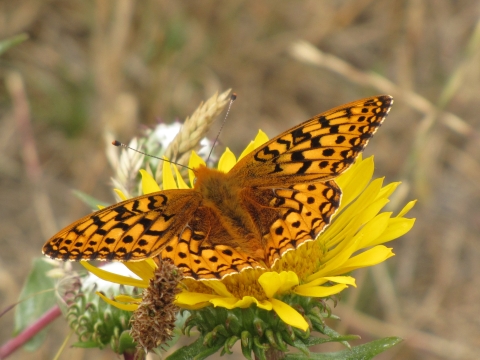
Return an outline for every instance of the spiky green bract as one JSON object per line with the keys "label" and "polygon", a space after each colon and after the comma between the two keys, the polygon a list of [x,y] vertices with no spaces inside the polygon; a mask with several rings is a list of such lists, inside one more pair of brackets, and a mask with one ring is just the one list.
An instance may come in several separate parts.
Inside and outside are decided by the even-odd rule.
{"label": "spiky green bract", "polygon": [[[109,346],[115,352],[122,355],[126,352],[134,352],[136,346],[129,334],[131,312],[121,310],[104,302],[100,297],[96,295],[94,289],[84,289],[77,292],[72,300],[67,304],[68,308],[66,313],[67,321],[78,337],[78,341],[72,346],[84,348],[98,348],[102,349]],[[113,293],[105,295],[111,297]],[[124,289],[122,285],[122,293]]]}
{"label": "spiky green bract", "polygon": [[[240,340],[243,355],[248,359],[266,359],[267,352],[276,350],[282,353],[288,352],[290,346],[295,348],[307,356],[310,355],[309,346],[327,342],[340,342],[348,346],[347,341],[358,339],[358,336],[341,336],[325,324],[324,319],[329,318],[334,318],[324,300],[292,294],[280,299],[300,312],[311,326],[305,332],[287,324],[278,317],[275,312],[269,311],[253,306],[244,309],[240,308],[228,309],[220,307],[207,307],[197,310],[191,310],[191,317],[185,322],[184,333],[188,335],[194,327],[200,332],[200,337],[193,343],[177,351],[167,358],[170,360],[185,359],[203,359],[220,350],[221,354],[231,354],[233,345]],[[320,333],[322,337],[314,336],[312,332]]]}

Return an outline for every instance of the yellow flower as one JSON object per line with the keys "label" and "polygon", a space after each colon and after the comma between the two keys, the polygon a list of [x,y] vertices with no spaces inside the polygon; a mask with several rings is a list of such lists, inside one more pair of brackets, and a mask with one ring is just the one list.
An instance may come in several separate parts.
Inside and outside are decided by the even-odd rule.
{"label": "yellow flower", "polygon": [[[211,305],[228,309],[241,308],[248,308],[254,304],[259,308],[268,311],[274,311],[284,323],[305,331],[310,327],[304,317],[285,300],[291,295],[305,297],[324,298],[339,293],[350,285],[355,287],[355,279],[347,274],[356,269],[378,264],[394,255],[391,248],[382,245],[407,233],[412,227],[415,220],[403,217],[414,205],[416,201],[411,201],[395,216],[390,212],[381,212],[382,208],[389,202],[388,198],[400,183],[393,183],[383,186],[383,178],[371,180],[374,168],[373,157],[363,160],[360,155],[353,166],[335,180],[343,192],[340,206],[330,226],[313,241],[308,242],[296,249],[287,253],[275,263],[272,269],[248,269],[220,280],[199,281],[191,279],[184,279],[182,291],[176,298],[175,304],[181,308],[192,310],[199,309]],[[87,269],[103,279],[122,284],[146,288],[153,273],[156,265],[152,259],[139,262],[128,262],[124,263],[139,279],[112,274],[82,262]],[[188,188],[175,166],[175,176],[169,163],[163,162],[163,189]],[[117,296],[114,301],[101,296],[108,302],[124,310],[136,310],[141,299],[126,296]],[[236,163],[235,156],[228,148],[219,160],[218,169],[227,173]],[[146,171],[141,170],[143,193],[159,191],[160,187]],[[244,151],[239,159],[268,140],[265,134],[260,131],[256,138]],[[189,168],[195,168],[205,162],[194,152],[190,159]],[[194,180],[194,173],[190,171],[189,176],[191,185]]]}

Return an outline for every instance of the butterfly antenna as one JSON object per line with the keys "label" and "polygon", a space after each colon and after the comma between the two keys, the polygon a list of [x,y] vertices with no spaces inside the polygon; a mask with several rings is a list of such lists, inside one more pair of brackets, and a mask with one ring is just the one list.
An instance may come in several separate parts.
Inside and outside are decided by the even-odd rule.
{"label": "butterfly antenna", "polygon": [[225,116],[221,126],[219,130],[212,146],[209,154],[206,161],[207,165],[215,146],[217,143],[221,132],[225,124],[227,118],[229,114],[231,107],[233,103],[236,99],[237,98],[237,94],[235,93],[233,93],[230,98],[230,100],[228,108]]}
{"label": "butterfly antenna", "polygon": [[127,145],[116,140],[114,140],[113,142],[112,140],[112,145],[120,147],[123,147],[144,155],[150,157],[163,161],[182,167],[192,171],[195,172],[195,170],[185,165],[184,165],[165,159],[149,154],[148,154],[137,149],[131,147]]}

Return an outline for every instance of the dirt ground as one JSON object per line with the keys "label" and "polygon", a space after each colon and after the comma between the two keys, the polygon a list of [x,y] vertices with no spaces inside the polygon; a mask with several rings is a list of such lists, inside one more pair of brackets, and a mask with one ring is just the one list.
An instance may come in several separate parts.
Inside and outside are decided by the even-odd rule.
{"label": "dirt ground", "polygon": [[[400,336],[406,341],[378,358],[385,359],[477,359],[480,352],[480,145],[480,8],[477,0],[441,0],[275,1],[271,0],[223,1],[108,0],[104,1],[21,0],[0,2],[0,39],[26,32],[30,39],[0,56],[0,309],[16,301],[33,259],[40,256],[43,243],[59,228],[88,213],[90,209],[71,193],[74,188],[107,202],[113,202],[110,183],[112,171],[107,162],[104,137],[107,130],[126,143],[146,126],[186,119],[199,104],[217,92],[231,88],[239,95],[221,135],[220,150],[226,143],[237,155],[261,128],[271,137],[322,111],[367,96],[388,93],[396,99],[389,117],[367,148],[366,155],[375,155],[376,176],[386,176],[386,182],[403,181],[388,209],[397,212],[408,200],[419,199],[410,216],[418,218],[412,232],[390,244],[397,255],[382,265],[355,273],[359,287],[347,291],[335,313],[342,318],[339,332],[361,334],[362,342],[386,336]],[[36,358],[52,359],[68,331],[63,320],[56,320],[44,345],[34,354]],[[67,348],[59,359],[116,358],[113,353]],[[13,326],[12,311],[1,318],[0,345],[10,337]],[[20,350],[10,358],[30,359],[33,355]],[[214,137],[221,122],[216,123],[209,136]]]}

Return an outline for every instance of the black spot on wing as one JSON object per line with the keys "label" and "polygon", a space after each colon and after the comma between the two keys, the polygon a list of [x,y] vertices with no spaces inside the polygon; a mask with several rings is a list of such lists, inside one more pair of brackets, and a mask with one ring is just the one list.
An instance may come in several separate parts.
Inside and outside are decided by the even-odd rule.
{"label": "black spot on wing", "polygon": [[277,143],[284,145],[285,145],[285,146],[288,151],[291,147],[292,143],[288,140],[286,140],[281,138],[277,140]]}
{"label": "black spot on wing", "polygon": [[333,125],[335,126],[331,126],[329,132],[332,134],[337,134],[339,131],[339,125]]}
{"label": "black spot on wing", "polygon": [[302,151],[293,151],[291,155],[291,160],[294,161],[301,161],[305,160],[305,156],[304,156]]}
{"label": "black spot on wing", "polygon": [[335,154],[335,150],[332,148],[326,148],[328,149],[324,149],[322,153],[324,155],[322,156],[330,157]]}
{"label": "black spot on wing", "polygon": [[319,124],[320,124],[322,129],[327,128],[329,127],[330,123],[325,117],[326,116],[320,116],[318,120]]}
{"label": "black spot on wing", "polygon": [[310,133],[304,133],[302,127],[296,129],[291,133],[292,135],[294,144],[298,144],[303,142],[312,138],[312,134]]}
{"label": "black spot on wing", "polygon": [[311,166],[312,165],[312,161],[304,161],[302,167],[298,169],[296,173],[298,174],[302,174],[306,173]]}

